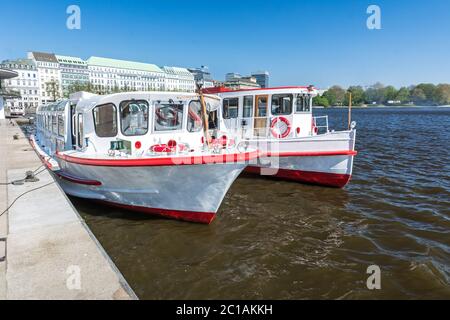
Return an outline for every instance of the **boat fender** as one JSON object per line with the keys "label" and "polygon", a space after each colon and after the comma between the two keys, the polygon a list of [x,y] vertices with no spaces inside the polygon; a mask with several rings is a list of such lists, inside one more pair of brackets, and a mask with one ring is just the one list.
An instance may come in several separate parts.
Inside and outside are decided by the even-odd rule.
{"label": "boat fender", "polygon": [[[271,123],[271,132],[274,138],[284,138],[288,136],[291,130],[291,125],[288,119],[284,117],[277,117],[273,119]],[[280,132],[280,129],[278,124],[279,122],[283,122],[286,126],[285,130],[282,132]]]}

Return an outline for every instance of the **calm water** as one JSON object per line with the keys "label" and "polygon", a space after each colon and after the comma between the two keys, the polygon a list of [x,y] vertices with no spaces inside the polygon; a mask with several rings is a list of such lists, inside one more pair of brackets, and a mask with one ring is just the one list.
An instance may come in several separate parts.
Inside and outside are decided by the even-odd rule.
{"label": "calm water", "polygon": [[[358,155],[355,161],[353,180],[345,189],[332,189],[257,178],[241,177],[235,182],[225,198],[216,220],[209,226],[166,220],[97,205],[85,200],[73,199],[74,203],[92,230],[140,298],[153,299],[263,299],[344,298],[348,299],[369,298],[450,298],[450,108],[385,108],[381,109],[355,109],[352,117],[358,124],[357,145]],[[372,291],[366,288],[366,268],[373,263],[381,267],[381,290]],[[332,127],[338,129],[346,124],[346,110],[314,110],[317,115],[328,113]]]}

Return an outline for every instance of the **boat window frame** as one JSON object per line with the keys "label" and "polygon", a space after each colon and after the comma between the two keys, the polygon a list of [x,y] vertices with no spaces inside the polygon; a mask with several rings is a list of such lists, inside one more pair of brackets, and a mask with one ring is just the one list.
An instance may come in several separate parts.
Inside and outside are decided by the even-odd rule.
{"label": "boat window frame", "polygon": [[[119,107],[120,126],[120,130],[122,134],[123,135],[129,137],[137,136],[141,136],[145,135],[149,132],[150,120],[150,104],[147,100],[143,99],[135,100],[132,99],[128,100],[124,100],[120,102]],[[124,130],[123,132],[122,122],[123,118],[122,117],[122,110],[121,110],[123,102],[134,102],[138,103],[143,102],[147,104],[147,129],[145,133],[139,134],[125,134]]]}
{"label": "boat window frame", "polygon": [[[118,122],[117,107],[114,103],[110,102],[99,105],[96,105],[92,110],[93,121],[95,134],[100,138],[107,138],[116,137],[118,133]],[[107,106],[110,105],[114,107],[114,112],[113,112],[115,119],[116,126],[115,127],[115,134],[111,135],[104,136],[98,134],[96,120],[95,114],[95,110],[100,107],[104,107]]]}
{"label": "boat window frame", "polygon": [[[254,95],[245,95],[244,97],[243,95],[242,106],[242,118],[251,118],[253,117],[254,105],[255,98]],[[250,110],[250,114],[249,116],[245,116],[246,105],[245,104],[246,98],[250,98],[251,100]]]}
{"label": "boat window frame", "polygon": [[[297,93],[295,97],[295,106],[294,111],[296,114],[300,114],[311,113],[312,107],[311,96],[307,94],[303,93]],[[299,96],[303,96],[301,97],[306,101],[307,101],[308,110],[305,111],[305,110],[298,111],[297,108],[297,101]],[[306,98],[308,99],[305,99]]]}
{"label": "boat window frame", "polygon": [[[235,119],[239,118],[239,97],[231,97],[227,98],[223,98],[222,105],[222,118],[226,120]],[[225,104],[226,100],[228,103],[228,107],[227,107],[229,110],[229,104],[228,100],[235,100],[237,101],[236,108],[236,117],[225,117]],[[227,112],[228,114],[230,113],[228,112]]]}
{"label": "boat window frame", "polygon": [[[184,128],[185,128],[186,106],[186,101],[182,100],[176,101],[171,101],[173,102],[162,100],[155,100],[152,104],[153,108],[152,117],[153,117],[152,126],[152,133],[164,134],[165,133],[172,133],[183,132]],[[158,105],[168,105],[166,104],[178,105],[182,106],[182,111],[181,124],[179,128],[173,129],[168,129],[158,130],[156,127],[157,120],[156,111]]]}
{"label": "boat window frame", "polygon": [[[63,137],[64,137],[65,133],[65,124],[66,126],[65,120],[65,116],[62,114],[58,114],[57,117],[57,132],[58,136]],[[60,119],[62,119],[62,130],[61,132],[60,123]]]}
{"label": "boat window frame", "polygon": [[[294,96],[292,93],[281,93],[277,94],[272,94],[270,98],[270,112],[272,116],[287,116],[292,115],[293,112]],[[274,97],[290,97],[290,111],[287,113],[274,113],[273,105]]]}
{"label": "boat window frame", "polygon": [[[202,131],[203,127],[202,110],[201,101],[197,99],[198,100],[193,99],[192,101],[191,99],[187,105],[186,124],[186,128],[187,132],[192,133],[194,133]],[[198,103],[200,107],[199,112],[200,110],[200,125],[198,129],[199,130],[195,130],[191,131],[188,127],[188,123],[190,118],[189,114],[191,102],[192,103],[194,102]]]}

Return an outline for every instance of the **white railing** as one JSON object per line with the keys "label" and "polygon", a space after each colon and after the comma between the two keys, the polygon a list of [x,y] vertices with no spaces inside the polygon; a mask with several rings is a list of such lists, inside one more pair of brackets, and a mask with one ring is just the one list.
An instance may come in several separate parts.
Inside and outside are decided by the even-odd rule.
{"label": "white railing", "polygon": [[319,116],[313,117],[313,121],[314,125],[317,129],[317,132],[318,134],[323,133],[328,133],[329,131],[328,120],[328,116],[326,115],[324,116]]}

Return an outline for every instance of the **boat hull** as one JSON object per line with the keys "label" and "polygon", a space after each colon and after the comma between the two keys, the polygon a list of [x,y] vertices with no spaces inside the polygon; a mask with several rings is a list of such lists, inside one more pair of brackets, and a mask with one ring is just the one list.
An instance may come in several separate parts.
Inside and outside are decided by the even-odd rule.
{"label": "boat hull", "polygon": [[58,158],[61,171],[55,172],[61,186],[67,194],[78,197],[96,200],[121,208],[183,220],[208,224],[213,220],[226,193],[233,182],[247,165],[243,162],[239,163],[224,163],[196,165],[147,166],[125,167],[103,166],[95,166],[72,163]]}
{"label": "boat hull", "polygon": [[352,175],[353,163],[353,159],[356,154],[354,149],[356,130],[335,132],[326,134],[302,138],[281,140],[254,140],[249,144],[254,147],[258,147],[265,155],[258,162],[247,167],[246,172],[265,176],[311,184],[343,188],[350,180]]}

